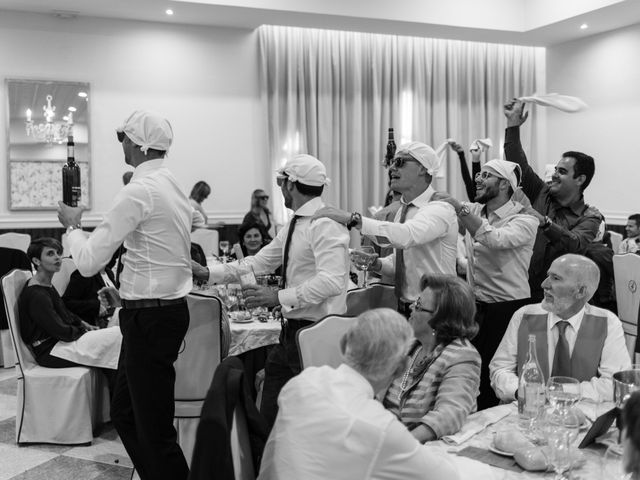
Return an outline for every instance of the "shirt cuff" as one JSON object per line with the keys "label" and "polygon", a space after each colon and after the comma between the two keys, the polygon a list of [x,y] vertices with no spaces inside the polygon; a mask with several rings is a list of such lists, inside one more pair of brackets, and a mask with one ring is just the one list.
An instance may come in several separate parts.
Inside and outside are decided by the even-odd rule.
{"label": "shirt cuff", "polygon": [[221,265],[215,265],[208,267],[209,273],[208,283],[213,284],[224,283],[225,273],[225,265],[223,264]]}
{"label": "shirt cuff", "polygon": [[300,302],[298,302],[296,288],[288,288],[278,291],[278,298],[282,307],[283,311],[287,312],[298,307]]}

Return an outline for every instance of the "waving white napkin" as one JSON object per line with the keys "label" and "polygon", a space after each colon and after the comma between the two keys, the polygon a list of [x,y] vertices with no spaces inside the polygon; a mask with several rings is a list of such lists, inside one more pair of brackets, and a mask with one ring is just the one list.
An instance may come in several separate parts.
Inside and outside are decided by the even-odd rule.
{"label": "waving white napkin", "polygon": [[531,96],[527,96],[519,97],[518,100],[527,103],[533,103],[542,106],[549,106],[568,113],[576,113],[584,110],[588,108],[588,105],[581,99],[577,97],[562,95],[555,93],[551,93],[549,94],[535,94]]}
{"label": "waving white napkin", "polygon": [[493,141],[489,138],[484,138],[482,139],[475,139],[470,145],[469,150],[471,151],[475,150],[479,150],[483,151],[493,146]]}
{"label": "waving white napkin", "polygon": [[444,436],[441,440],[450,445],[460,445],[475,435],[483,430],[488,426],[497,422],[508,415],[513,411],[513,407],[510,404],[506,405],[501,405],[477,412],[469,416],[467,420],[460,431],[455,434]]}

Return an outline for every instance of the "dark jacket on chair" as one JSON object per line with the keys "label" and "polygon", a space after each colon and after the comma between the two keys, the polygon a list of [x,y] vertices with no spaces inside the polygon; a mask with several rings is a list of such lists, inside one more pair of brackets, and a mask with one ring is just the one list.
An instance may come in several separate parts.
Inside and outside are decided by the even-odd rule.
{"label": "dark jacket on chair", "polygon": [[234,410],[237,405],[244,408],[249,434],[254,468],[255,472],[259,471],[260,461],[269,432],[266,422],[255,407],[242,362],[236,357],[226,357],[217,368],[202,409],[201,419],[198,427],[189,480],[234,480],[234,471],[230,441]]}

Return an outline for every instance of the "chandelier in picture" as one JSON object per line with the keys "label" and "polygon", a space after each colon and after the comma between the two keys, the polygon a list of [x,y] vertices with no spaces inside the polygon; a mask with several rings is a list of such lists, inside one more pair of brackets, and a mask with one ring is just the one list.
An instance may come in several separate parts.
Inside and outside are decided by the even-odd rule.
{"label": "chandelier in picture", "polygon": [[43,106],[44,122],[35,123],[32,118],[32,113],[31,109],[26,109],[26,115],[27,119],[25,125],[27,135],[34,137],[37,141],[50,144],[55,143],[62,143],[67,140],[68,136],[73,134],[73,114],[77,109],[74,107],[69,107],[66,115],[62,117],[62,121],[55,122],[55,116],[56,108],[52,103],[53,99],[52,95],[46,95],[47,104]]}

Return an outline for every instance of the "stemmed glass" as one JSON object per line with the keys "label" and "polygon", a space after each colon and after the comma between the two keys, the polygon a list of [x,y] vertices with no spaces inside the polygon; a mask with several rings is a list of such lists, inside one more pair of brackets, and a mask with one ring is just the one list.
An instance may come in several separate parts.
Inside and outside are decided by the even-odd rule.
{"label": "stemmed glass", "polygon": [[220,241],[219,243],[219,247],[223,255],[223,263],[226,263],[228,260],[229,249],[230,247],[229,241]]}
{"label": "stemmed glass", "polygon": [[367,272],[373,264],[377,258],[374,248],[371,246],[361,246],[361,247],[352,251],[352,260],[354,265],[357,269],[364,272],[363,277],[363,288],[367,288]]}

